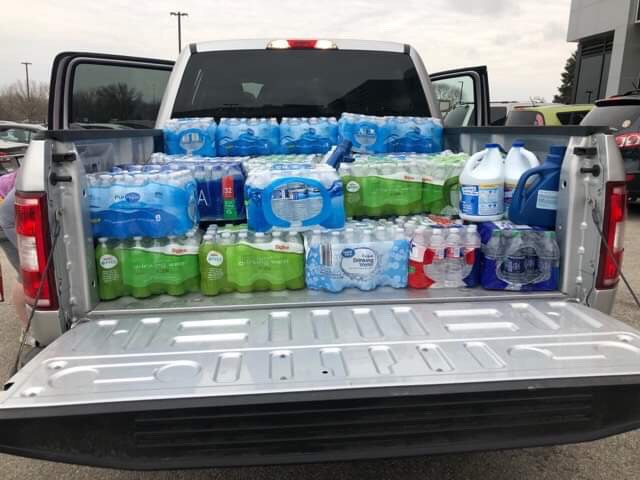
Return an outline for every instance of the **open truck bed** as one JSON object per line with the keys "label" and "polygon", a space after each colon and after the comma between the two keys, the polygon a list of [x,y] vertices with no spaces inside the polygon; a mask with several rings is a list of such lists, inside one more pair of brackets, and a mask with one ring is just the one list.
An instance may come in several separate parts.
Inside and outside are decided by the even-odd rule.
{"label": "open truck bed", "polygon": [[375,303],[315,301],[309,306],[262,297],[249,308],[239,305],[184,314],[184,309],[149,309],[124,317],[115,310],[99,310],[55,342],[17,374],[0,404],[0,449],[10,453],[97,465],[145,469],[318,461],[518,447],[590,440],[640,426],[640,335],[626,325],[550,292],[537,299],[505,298],[484,302],[427,302],[396,291],[383,291]]}

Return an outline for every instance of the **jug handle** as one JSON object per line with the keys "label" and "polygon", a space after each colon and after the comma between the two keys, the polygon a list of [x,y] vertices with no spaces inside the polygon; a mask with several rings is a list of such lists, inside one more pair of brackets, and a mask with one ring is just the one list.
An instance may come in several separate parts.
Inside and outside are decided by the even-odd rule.
{"label": "jug handle", "polygon": [[476,153],[470,157],[467,161],[461,174],[466,172],[467,173],[473,171],[480,163],[487,149],[485,149]]}
{"label": "jug handle", "polygon": [[449,206],[456,206],[452,203],[451,196],[451,192],[455,189],[459,187],[459,176],[455,176],[449,178],[444,182],[442,195],[446,205]]}
{"label": "jug handle", "polygon": [[541,165],[536,155],[532,152],[528,151],[524,151],[525,157],[530,166],[529,168],[535,168]]}
{"label": "jug handle", "polygon": [[528,179],[534,175],[539,175],[540,167],[535,167],[524,172],[524,174],[520,178],[516,187],[516,191],[524,190],[525,201],[527,201],[533,193],[535,186],[538,182],[534,182],[528,189],[524,189],[525,186]]}

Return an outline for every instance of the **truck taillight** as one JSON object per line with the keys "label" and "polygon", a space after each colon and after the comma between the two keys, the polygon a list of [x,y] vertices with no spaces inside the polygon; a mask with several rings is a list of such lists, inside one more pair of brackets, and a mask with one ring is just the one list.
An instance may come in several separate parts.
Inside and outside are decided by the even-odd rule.
{"label": "truck taillight", "polygon": [[47,260],[51,247],[46,197],[46,193],[31,193],[15,192],[15,220],[18,251],[24,291],[27,300],[31,305],[35,305],[38,291],[43,283],[37,304],[37,308],[51,310],[57,308],[57,299],[54,280],[53,267],[49,268],[47,275],[43,277]]}
{"label": "truck taillight", "polygon": [[625,182],[608,182],[606,186],[606,195],[603,222],[603,233],[604,237],[601,242],[599,267],[596,282],[596,289],[607,289],[612,288],[619,282],[619,271],[617,265],[621,265],[623,256],[624,246],[624,229],[627,211],[627,195]]}
{"label": "truck taillight", "polygon": [[324,39],[277,39],[269,42],[267,46],[268,49],[319,49],[323,50],[330,49],[337,49],[337,45],[333,41]]}
{"label": "truck taillight", "polygon": [[623,133],[616,135],[615,139],[617,144],[619,148],[623,149],[632,148],[640,148],[640,132],[626,132],[628,133]]}

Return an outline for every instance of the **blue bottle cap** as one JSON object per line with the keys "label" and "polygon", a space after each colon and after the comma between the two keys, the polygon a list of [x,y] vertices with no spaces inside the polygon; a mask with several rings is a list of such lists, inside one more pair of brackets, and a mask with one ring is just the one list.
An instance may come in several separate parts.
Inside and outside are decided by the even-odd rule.
{"label": "blue bottle cap", "polygon": [[500,148],[500,145],[496,143],[488,143],[484,146],[487,148]]}
{"label": "blue bottle cap", "polygon": [[525,145],[524,141],[520,140],[516,140],[512,143],[512,147],[524,147]]}

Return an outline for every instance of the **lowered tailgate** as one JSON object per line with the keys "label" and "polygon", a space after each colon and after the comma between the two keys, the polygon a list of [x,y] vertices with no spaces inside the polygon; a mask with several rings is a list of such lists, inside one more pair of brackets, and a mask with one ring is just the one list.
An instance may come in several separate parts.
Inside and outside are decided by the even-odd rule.
{"label": "lowered tailgate", "polygon": [[409,302],[368,305],[323,305],[288,308],[252,308],[211,311],[104,315],[80,324],[63,335],[12,378],[7,390],[0,397],[0,451],[76,463],[144,469],[314,461],[421,454],[574,442],[596,438],[640,427],[640,333],[607,315],[562,299],[520,300],[516,298],[491,302],[419,303]]}

